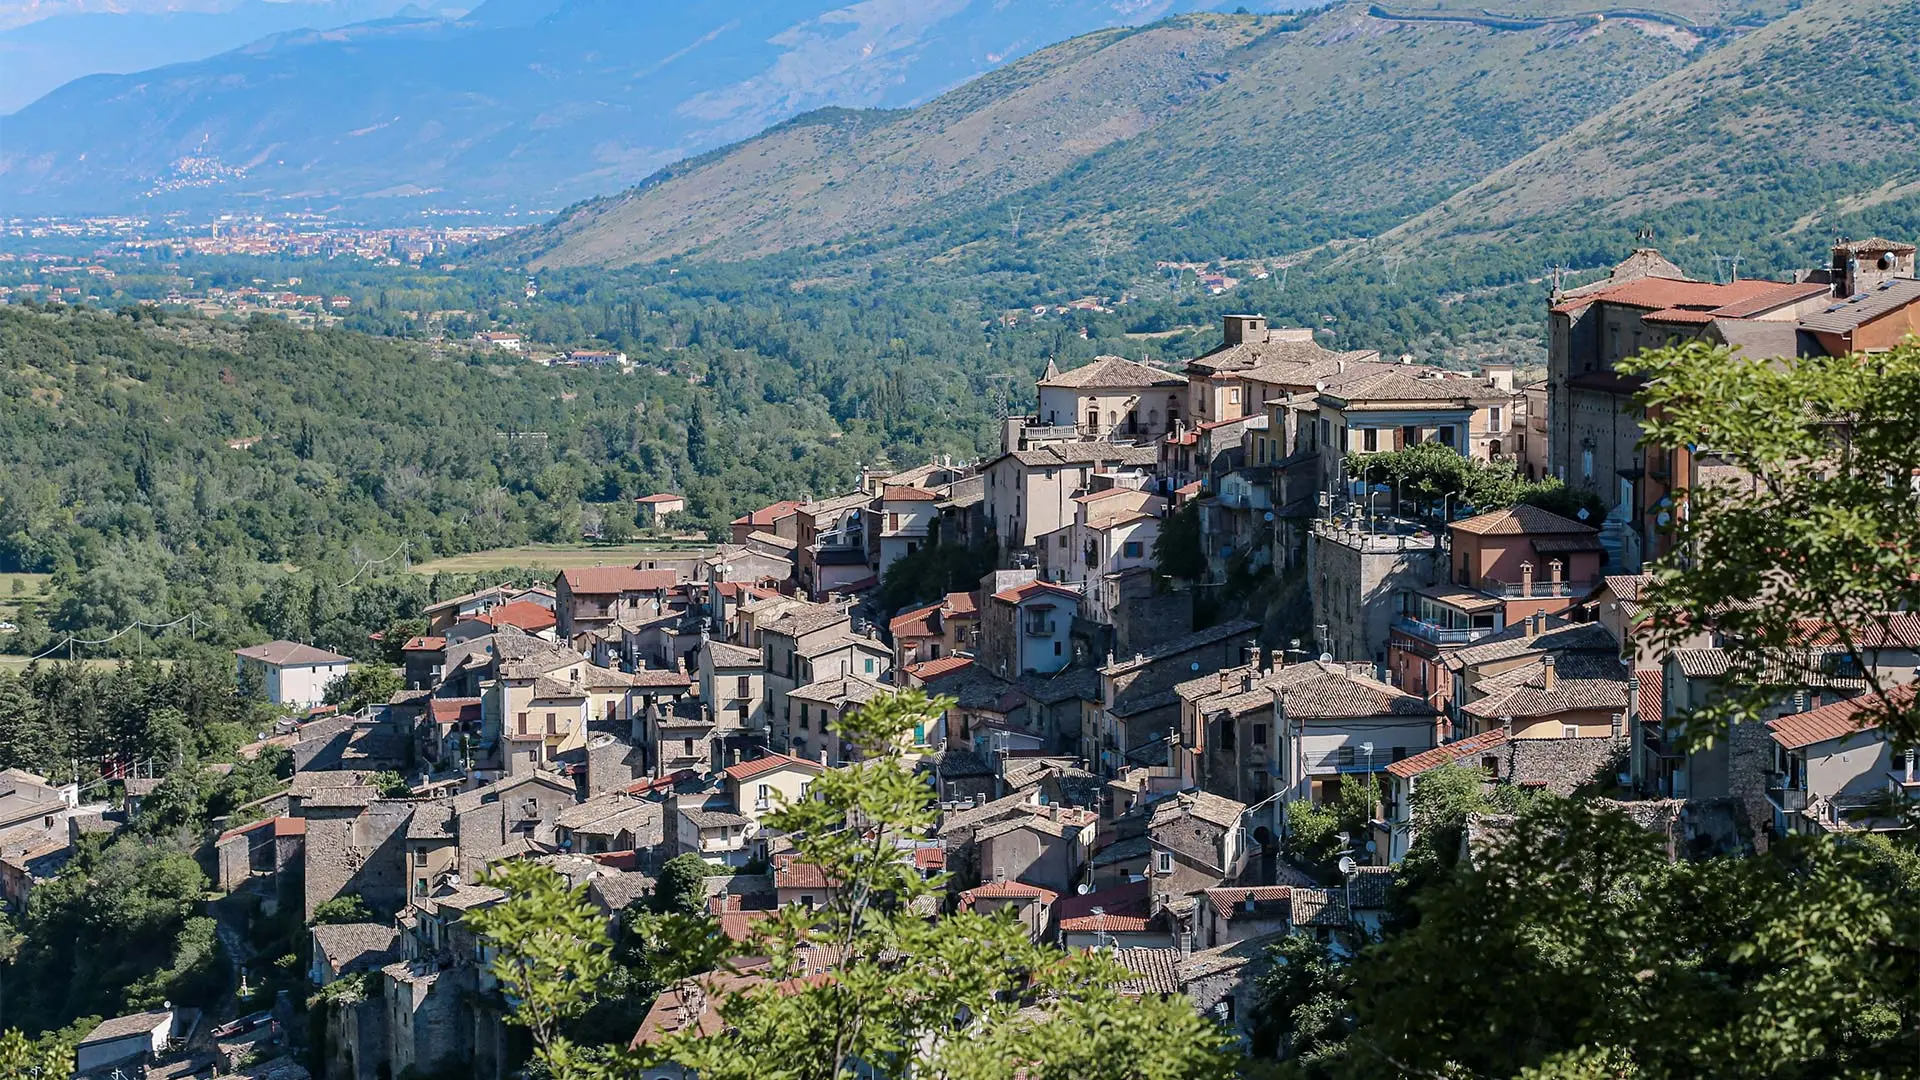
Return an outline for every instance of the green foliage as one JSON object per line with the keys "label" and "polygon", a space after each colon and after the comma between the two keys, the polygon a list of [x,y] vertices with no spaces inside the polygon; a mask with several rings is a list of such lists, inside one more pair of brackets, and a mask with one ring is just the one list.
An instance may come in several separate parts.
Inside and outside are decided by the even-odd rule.
{"label": "green foliage", "polygon": [[374,665],[361,665],[330,681],[323,691],[323,703],[337,707],[342,712],[355,712],[369,704],[385,704],[399,691],[404,688],[404,681],[398,673],[389,667]]}
{"label": "green foliage", "polygon": [[[1673,515],[1673,556],[1659,562],[1644,604],[1656,637],[1665,646],[1710,631],[1726,653],[1728,669],[1715,696],[1682,720],[1686,734],[1700,742],[1734,722],[1759,722],[1767,710],[1820,674],[1821,659],[1808,645],[1812,628],[1831,628],[1844,657],[1873,690],[1888,690],[1896,680],[1867,642],[1890,637],[1890,622],[1920,607],[1920,494],[1911,479],[1920,475],[1920,344],[1910,342],[1889,351],[1860,356],[1801,358],[1792,364],[1775,364],[1699,343],[1642,354],[1623,365],[1651,379],[1639,398],[1646,411],[1650,462],[1676,448],[1694,448],[1704,469],[1726,454],[1750,480],[1737,483],[1700,482],[1678,493],[1686,512]],[[1909,699],[1874,704],[1867,711],[1897,744],[1920,740],[1920,705]]]}
{"label": "green foliage", "polygon": [[43,1039],[30,1041],[19,1029],[10,1028],[0,1031],[0,1076],[10,1080],[65,1080],[74,1072],[74,1055],[72,1046]]}
{"label": "green foliage", "polygon": [[1911,948],[1920,924],[1910,893],[1892,892],[1861,847],[1829,840],[1779,842],[1762,857],[1670,863],[1659,838],[1621,814],[1566,799],[1525,806],[1497,842],[1419,893],[1419,925],[1361,954],[1352,970],[1355,1030],[1347,1045],[1354,1074],[1511,1076],[1533,1068],[1540,1077],[1606,1076],[1631,1061],[1631,1076],[1653,1080],[1705,1076],[1893,1076],[1907,1071],[1920,1013],[1911,989],[1920,978],[1920,954]]}
{"label": "green foliage", "polygon": [[1331,1076],[1344,1049],[1343,1042],[1352,1024],[1349,969],[1334,957],[1327,945],[1303,934],[1293,934],[1269,948],[1270,967],[1256,979],[1256,1013],[1251,1020],[1252,1049],[1255,1056],[1287,1058],[1293,1075],[1303,1078]]}
{"label": "green foliage", "polygon": [[1186,581],[1204,580],[1208,569],[1202,539],[1198,502],[1190,502],[1163,519],[1153,547],[1156,570],[1160,575]]}
{"label": "green foliage", "polygon": [[375,917],[358,895],[343,895],[321,903],[314,908],[312,922],[316,924],[341,924],[373,922]]}
{"label": "green foliage", "polygon": [[885,571],[875,602],[878,610],[888,613],[898,613],[912,606],[937,601],[950,592],[976,590],[982,578],[995,567],[997,553],[991,543],[970,548],[936,542],[895,560]]}
{"label": "green foliage", "polygon": [[585,885],[570,889],[562,875],[540,864],[509,861],[490,869],[484,880],[508,893],[502,902],[470,912],[464,920],[495,952],[490,969],[514,1005],[509,1019],[529,1029],[539,1056],[555,1076],[565,1075],[568,1043],[562,1031],[563,1022],[585,1014],[615,966],[603,914],[586,896]]}
{"label": "green foliage", "polygon": [[652,900],[654,909],[661,913],[697,914],[705,910],[704,880],[712,866],[693,852],[684,852],[663,863]]}
{"label": "green foliage", "polygon": [[1527,482],[1512,464],[1467,459],[1442,443],[1428,442],[1398,450],[1356,455],[1349,460],[1348,473],[1372,483],[1392,484],[1397,498],[1412,498],[1423,512],[1437,518],[1444,512],[1470,508],[1476,514],[1502,509],[1521,503],[1533,504],[1576,520],[1583,509],[1589,514],[1585,520],[1598,521],[1605,509],[1592,493],[1571,491],[1555,478]]}
{"label": "green foliage", "polygon": [[394,771],[381,771],[369,778],[369,785],[375,788],[383,798],[405,798],[413,794],[411,786],[403,775]]}
{"label": "green foliage", "polygon": [[86,1015],[118,1015],[128,1008],[170,1000],[183,1006],[211,1003],[224,980],[225,967],[211,920],[198,914],[209,882],[193,859],[171,840],[126,836],[105,844],[97,837],[83,837],[76,853],[55,878],[35,888],[21,922],[20,950],[4,981],[6,1015],[31,1032],[57,1027]]}

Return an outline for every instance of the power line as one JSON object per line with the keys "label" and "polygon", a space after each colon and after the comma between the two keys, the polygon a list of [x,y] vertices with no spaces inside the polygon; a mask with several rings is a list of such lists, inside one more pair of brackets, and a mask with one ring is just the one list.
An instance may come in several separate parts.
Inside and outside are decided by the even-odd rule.
{"label": "power line", "polygon": [[381,559],[368,561],[360,565],[353,576],[335,587],[336,591],[345,589],[356,581],[368,570],[375,566],[390,562],[404,551],[410,542],[403,540],[389,555]]}
{"label": "power line", "polygon": [[44,658],[62,649],[70,649],[76,645],[94,645],[107,644],[137,629],[163,630],[197,618],[197,613],[190,613],[170,622],[159,624],[148,623],[136,620],[120,630],[102,639],[80,639],[70,634],[61,642],[40,653],[28,658],[28,662]]}

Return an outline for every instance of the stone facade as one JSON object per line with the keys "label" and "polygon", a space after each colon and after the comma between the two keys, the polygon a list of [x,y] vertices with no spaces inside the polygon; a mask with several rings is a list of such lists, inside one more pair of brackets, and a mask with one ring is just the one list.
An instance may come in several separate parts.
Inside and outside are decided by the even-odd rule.
{"label": "stone facade", "polygon": [[1319,648],[1343,660],[1367,660],[1383,667],[1387,662],[1391,628],[1402,607],[1401,595],[1434,583],[1445,564],[1438,561],[1437,539],[1354,531],[1316,522],[1308,538],[1307,559],[1314,623],[1327,627]]}
{"label": "stone facade", "polygon": [[1547,738],[1511,739],[1498,751],[1504,762],[1502,773],[1511,782],[1522,785],[1541,785],[1559,795],[1570,795],[1577,789],[1597,781],[1611,784],[1614,774],[1625,769],[1628,739],[1624,736],[1603,738]]}
{"label": "stone facade", "polygon": [[307,824],[304,919],[311,921],[317,906],[344,894],[358,895],[372,910],[395,911],[407,901],[406,829],[414,807],[411,802],[376,802],[363,807],[340,808],[302,807]]}

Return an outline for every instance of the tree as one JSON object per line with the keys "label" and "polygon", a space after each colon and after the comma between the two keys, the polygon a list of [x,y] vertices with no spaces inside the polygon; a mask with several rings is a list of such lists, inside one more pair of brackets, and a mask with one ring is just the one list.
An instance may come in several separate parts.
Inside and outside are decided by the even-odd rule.
{"label": "tree", "polygon": [[12,1080],[63,1080],[73,1074],[74,1056],[71,1046],[49,1040],[30,1041],[19,1029],[10,1028],[0,1032],[0,1076]]}
{"label": "tree", "polygon": [[1498,825],[1498,838],[1416,896],[1419,924],[1362,953],[1352,968],[1355,1024],[1346,1046],[1353,1075],[1609,1076],[1598,1064],[1631,1060],[1633,1078],[1893,1076],[1909,1074],[1920,1012],[1912,987],[1920,983],[1920,913],[1908,878],[1860,845],[1788,838],[1756,857],[1674,864],[1659,837],[1616,810],[1559,798],[1529,805]]}
{"label": "tree", "polygon": [[385,704],[405,686],[402,678],[391,669],[380,665],[361,665],[329,682],[323,693],[323,703],[337,707],[342,712],[354,712],[370,704]]}
{"label": "tree", "polygon": [[376,773],[369,778],[369,786],[374,787],[382,798],[397,799],[412,795],[412,788],[404,776],[395,771],[388,770]]}
{"label": "tree", "polygon": [[[1123,977],[1103,956],[1066,954],[1034,943],[1012,918],[964,912],[938,919],[921,913],[944,885],[922,877],[903,847],[934,825],[934,795],[924,778],[903,766],[902,748],[914,727],[940,715],[953,702],[909,691],[875,700],[840,721],[838,736],[871,756],[813,781],[810,799],[778,808],[767,824],[794,838],[796,857],[838,884],[821,910],[790,908],[768,923],[754,949],[776,959],[758,990],[726,996],[718,1006],[727,1026],[710,1036],[692,1030],[666,1040],[657,1053],[709,1080],[769,1077],[828,1080],[852,1069],[885,1078],[924,1073],[961,1078],[1106,1076],[1174,1078],[1217,1075],[1229,1066],[1221,1033],[1183,1000],[1129,999],[1114,990]],[[834,959],[824,977],[780,981],[801,974],[796,958],[826,948]]]}
{"label": "tree", "polygon": [[1208,566],[1203,548],[1198,503],[1189,502],[1163,520],[1152,549],[1157,571],[1162,576],[1189,581],[1203,580],[1207,576]]}
{"label": "tree", "polygon": [[1291,1062],[1300,1077],[1322,1077],[1332,1075],[1352,1023],[1349,972],[1325,944],[1301,933],[1285,937],[1267,950],[1271,965],[1256,978],[1256,1012],[1250,1024],[1254,1055],[1261,1057],[1278,1056]]}
{"label": "tree", "polygon": [[653,899],[654,910],[664,913],[694,914],[706,909],[703,882],[711,867],[694,852],[684,852],[663,863]]}
{"label": "tree", "polygon": [[[1682,473],[1666,514],[1672,553],[1658,562],[1641,601],[1654,638],[1668,648],[1706,631],[1722,646],[1727,664],[1718,695],[1683,720],[1684,734],[1702,740],[1736,722],[1752,722],[1806,683],[1809,665],[1841,662],[1874,693],[1892,689],[1892,675],[1881,667],[1878,644],[1900,639],[1895,623],[1920,607],[1920,449],[1920,343],[1869,355],[1802,357],[1784,365],[1697,342],[1631,357],[1621,368],[1650,379],[1636,399],[1644,409],[1649,462],[1704,463],[1717,453],[1733,468],[1703,469],[1698,482]],[[1920,741],[1920,698],[1878,696],[1861,719],[1875,718],[1897,744]]]}
{"label": "tree", "polygon": [[614,966],[604,915],[586,896],[585,885],[571,889],[559,873],[541,864],[507,861],[490,870],[484,880],[508,894],[501,902],[469,913],[464,920],[496,951],[490,969],[514,1005],[510,1018],[530,1031],[538,1058],[556,1076],[565,1075],[579,1050],[563,1035],[562,1023],[586,1013]]}
{"label": "tree", "polygon": [[316,924],[338,924],[361,923],[374,921],[374,915],[359,896],[344,895],[321,903],[315,907],[312,922]]}

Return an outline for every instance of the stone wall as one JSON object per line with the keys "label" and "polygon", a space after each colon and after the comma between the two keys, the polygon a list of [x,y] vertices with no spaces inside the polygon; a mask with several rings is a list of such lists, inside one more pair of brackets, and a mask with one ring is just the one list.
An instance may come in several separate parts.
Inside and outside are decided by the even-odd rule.
{"label": "stone wall", "polygon": [[593,736],[587,750],[586,770],[587,794],[591,796],[625,787],[646,774],[644,750],[617,733],[604,732]]}
{"label": "stone wall", "polygon": [[358,895],[374,911],[395,911],[407,901],[407,878],[405,834],[414,806],[406,802],[378,802],[357,810],[316,809],[308,811],[304,883],[304,918],[311,922],[316,907],[343,894]]}
{"label": "stone wall", "polygon": [[374,995],[355,1005],[328,1005],[325,1028],[324,1067],[326,1080],[375,1080],[392,1074],[386,1071],[389,1056],[385,1002],[377,995],[378,984]]}
{"label": "stone wall", "polygon": [[1597,781],[1610,787],[1615,774],[1625,766],[1628,740],[1624,736],[1601,738],[1509,739],[1503,751],[1502,776],[1510,782],[1522,785],[1542,785],[1556,794],[1564,796]]}

